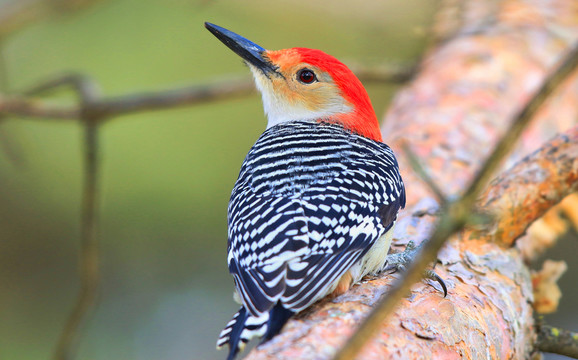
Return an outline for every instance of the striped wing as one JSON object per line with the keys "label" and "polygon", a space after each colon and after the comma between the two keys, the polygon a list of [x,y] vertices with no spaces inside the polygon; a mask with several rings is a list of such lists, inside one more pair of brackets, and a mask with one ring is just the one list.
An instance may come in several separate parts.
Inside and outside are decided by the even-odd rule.
{"label": "striped wing", "polygon": [[[238,290],[248,311],[255,316],[267,311],[279,301],[287,308],[297,312],[305,308],[326,294],[329,288],[391,227],[399,208],[405,205],[405,193],[394,155],[387,146],[351,133],[336,125],[296,122],[271,127],[258,140],[245,159],[229,205],[229,233],[228,262]],[[382,213],[391,214],[384,223]]]}

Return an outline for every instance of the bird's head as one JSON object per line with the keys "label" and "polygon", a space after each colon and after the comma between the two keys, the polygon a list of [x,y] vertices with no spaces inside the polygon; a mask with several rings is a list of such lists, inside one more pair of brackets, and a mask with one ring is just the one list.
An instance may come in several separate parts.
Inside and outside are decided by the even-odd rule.
{"label": "bird's head", "polygon": [[251,69],[257,86],[262,95],[264,108],[268,118],[268,127],[289,121],[306,120],[335,123],[361,135],[377,141],[382,140],[378,122],[369,98],[362,84],[349,68],[335,58],[319,50],[303,48],[295,48],[273,51],[267,50],[244,38],[226,29],[210,23],[205,23],[206,28],[231,49],[244,59]]}

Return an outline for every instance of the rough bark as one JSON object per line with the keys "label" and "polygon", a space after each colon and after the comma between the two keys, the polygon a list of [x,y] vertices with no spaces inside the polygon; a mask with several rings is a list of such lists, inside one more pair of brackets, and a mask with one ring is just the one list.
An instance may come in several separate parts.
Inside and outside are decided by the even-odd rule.
{"label": "rough bark", "polygon": [[[469,20],[467,32],[458,32],[455,38],[442,43],[429,52],[416,79],[398,94],[386,118],[383,137],[401,156],[401,144],[406,141],[417,154],[431,176],[449,196],[457,196],[468,185],[484,159],[511,122],[513,116],[529,98],[578,35],[578,4],[573,0],[560,0],[552,2],[525,0],[492,1],[496,12],[483,12],[484,16],[474,28]],[[436,272],[448,283],[449,295],[444,299],[439,291],[424,283],[415,286],[410,296],[403,300],[395,314],[388,319],[380,333],[364,350],[359,358],[368,359],[398,358],[402,359],[527,358],[533,350],[535,336],[531,305],[532,287],[530,276],[518,249],[507,246],[524,233],[526,224],[522,224],[506,237],[497,235],[493,227],[463,233],[449,241],[440,254]],[[322,302],[289,323],[280,335],[251,353],[247,359],[326,359],[335,354],[378,298],[388,290],[396,274],[368,280],[338,298]],[[427,238],[435,224],[437,205],[428,188],[412,173],[403,156],[399,157],[408,192],[408,204],[396,227],[396,245],[402,245],[411,240],[419,243]],[[543,139],[577,119],[578,77],[573,75],[557,92],[529,130],[519,149],[508,165],[542,144],[534,139]],[[557,199],[548,187],[539,187],[544,193],[534,192],[534,201],[542,197]],[[547,206],[537,206],[533,215],[525,220],[530,222],[546,210]],[[489,190],[485,199],[492,199],[493,193]],[[498,202],[485,202],[490,208]],[[506,207],[519,204],[505,203]],[[467,14],[468,20],[476,14]]]}
{"label": "rough bark", "polygon": [[486,192],[482,197],[480,206],[483,210],[494,214],[496,221],[483,233],[471,232],[470,236],[483,241],[495,241],[505,246],[511,246],[516,239],[523,235],[530,224],[566,196],[578,190],[578,126],[564,133],[557,136],[534,153],[523,159],[514,167],[507,170],[493,181]]}

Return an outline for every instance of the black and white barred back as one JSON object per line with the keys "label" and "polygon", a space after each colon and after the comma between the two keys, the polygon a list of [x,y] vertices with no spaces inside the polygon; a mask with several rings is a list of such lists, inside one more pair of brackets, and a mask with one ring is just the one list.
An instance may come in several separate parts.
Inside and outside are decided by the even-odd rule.
{"label": "black and white barred back", "polygon": [[229,343],[231,359],[252,336],[264,336],[264,342],[274,336],[291,315],[304,309],[327,294],[346,271],[364,256],[376,241],[392,227],[399,209],[405,207],[405,191],[394,154],[388,146],[351,132],[338,125],[325,123],[298,121],[273,126],[265,131],[250,150],[243,164],[229,203],[228,216],[228,264],[243,304],[240,310],[223,331],[217,343],[219,347]]}

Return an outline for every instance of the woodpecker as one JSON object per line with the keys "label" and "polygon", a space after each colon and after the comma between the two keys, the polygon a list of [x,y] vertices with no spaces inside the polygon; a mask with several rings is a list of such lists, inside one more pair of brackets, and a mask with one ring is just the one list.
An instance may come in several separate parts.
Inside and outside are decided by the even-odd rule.
{"label": "woodpecker", "polygon": [[298,48],[270,51],[226,29],[210,23],[205,23],[206,28],[245,61],[252,73],[263,102],[268,121],[266,129],[247,154],[232,192],[228,209],[228,268],[234,279],[237,299],[242,306],[218,337],[217,348],[229,344],[229,360],[233,359],[252,337],[261,337],[265,343],[278,333],[289,318],[327,295],[339,295],[367,274],[377,273],[384,268],[398,211],[405,206],[405,190],[394,153],[382,140],[379,124],[368,95],[361,83],[349,68],[332,56],[316,49]]}

